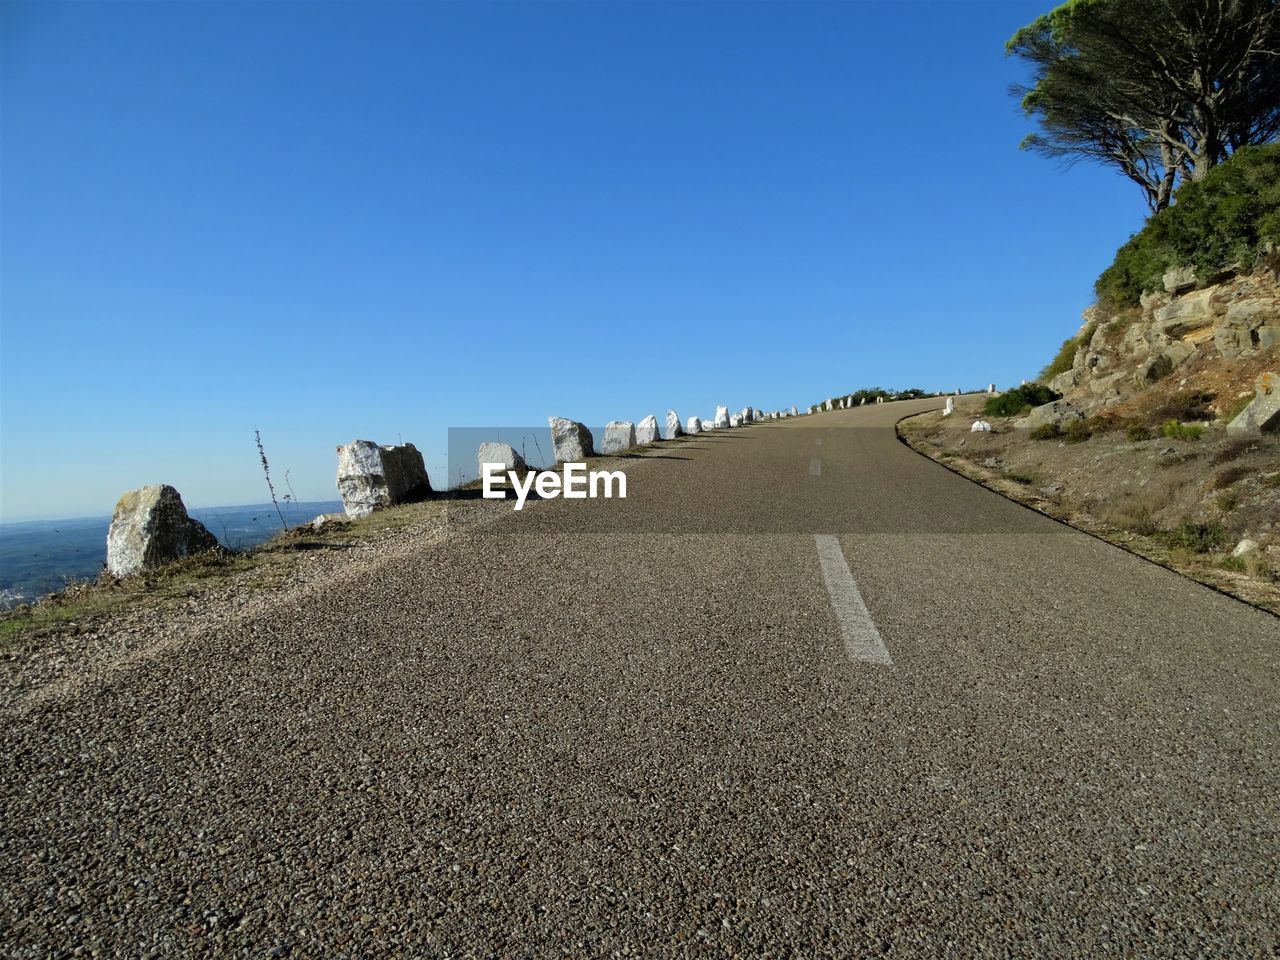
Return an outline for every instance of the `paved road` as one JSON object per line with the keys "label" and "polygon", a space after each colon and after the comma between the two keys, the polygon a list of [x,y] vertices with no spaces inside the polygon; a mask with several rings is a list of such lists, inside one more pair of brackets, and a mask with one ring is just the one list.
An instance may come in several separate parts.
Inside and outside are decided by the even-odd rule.
{"label": "paved road", "polygon": [[79,943],[118,956],[768,956],[1256,956],[1276,951],[1280,917],[1278,620],[1015,505],[918,456],[895,440],[892,421],[935,400],[821,414],[691,439],[632,467],[627,501],[550,501],[390,563],[359,586],[267,613],[249,627],[178,646],[14,720],[4,730],[2,919],[12,956],[60,955]]}

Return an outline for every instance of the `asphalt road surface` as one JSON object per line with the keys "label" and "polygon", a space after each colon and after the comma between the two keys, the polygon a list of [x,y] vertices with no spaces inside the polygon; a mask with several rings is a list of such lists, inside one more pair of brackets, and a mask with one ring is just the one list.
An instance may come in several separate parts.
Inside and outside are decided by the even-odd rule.
{"label": "asphalt road surface", "polygon": [[244,627],[195,637],[7,720],[4,731],[2,925],[8,956],[215,956],[1081,956],[1253,957],[1275,953],[1280,925],[1279,620],[980,489],[898,443],[892,422],[941,402],[929,400],[830,413],[692,438],[630,463],[627,500],[544,501],[477,530],[422,547],[304,605],[274,605]]}

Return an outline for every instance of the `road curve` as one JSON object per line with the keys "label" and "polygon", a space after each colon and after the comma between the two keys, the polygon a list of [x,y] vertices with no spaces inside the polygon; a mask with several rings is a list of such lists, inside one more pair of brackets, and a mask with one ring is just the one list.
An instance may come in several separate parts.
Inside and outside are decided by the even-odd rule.
{"label": "road curve", "polygon": [[1258,956],[1276,950],[1280,918],[1279,620],[998,497],[919,456],[895,440],[894,420],[941,404],[932,399],[830,413],[698,436],[629,462],[627,500],[545,501],[476,529],[415,549],[365,581],[301,606],[278,604],[245,628],[200,635],[7,721],[0,812],[1,927],[7,955],[200,956],[1113,956]]}

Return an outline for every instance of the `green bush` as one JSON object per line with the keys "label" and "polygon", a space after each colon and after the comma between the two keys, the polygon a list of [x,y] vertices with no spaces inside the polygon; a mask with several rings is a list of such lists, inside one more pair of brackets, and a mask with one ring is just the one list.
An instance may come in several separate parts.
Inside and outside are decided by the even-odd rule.
{"label": "green bush", "polygon": [[1164,539],[1171,547],[1185,549],[1195,553],[1206,553],[1221,549],[1229,544],[1230,536],[1224,527],[1216,522],[1196,523],[1184,519],[1178,526],[1164,534]]}
{"label": "green bush", "polygon": [[1045,423],[1034,428],[1030,431],[1029,438],[1035,440],[1050,440],[1060,438],[1063,434],[1062,430],[1055,424],[1051,423]]}
{"label": "green bush", "polygon": [[984,405],[984,415],[1004,417],[1015,416],[1032,407],[1038,406],[1059,399],[1061,395],[1038,383],[1030,383],[1007,391],[997,396],[987,398]]}
{"label": "green bush", "polygon": [[1162,424],[1161,433],[1165,438],[1185,440],[1197,440],[1203,432],[1204,427],[1194,424],[1185,424],[1171,418]]}
{"label": "green bush", "polygon": [[1092,431],[1087,421],[1080,419],[1070,421],[1067,425],[1065,432],[1065,438],[1067,443],[1078,443],[1086,441],[1092,437]]}
{"label": "green bush", "polygon": [[1042,380],[1048,380],[1060,374],[1072,369],[1075,356],[1079,348],[1089,343],[1097,329],[1097,323],[1089,323],[1076,335],[1064,341],[1054,359],[1045,367],[1040,376]]}
{"label": "green bush", "polygon": [[1155,216],[1117,252],[1114,262],[1099,278],[1094,288],[1100,302],[1111,310],[1138,304],[1142,292],[1162,289],[1162,275],[1171,268],[1192,265],[1200,278],[1207,278],[1235,264],[1252,267],[1265,244],[1280,242],[1280,144],[1242,148],[1198,181],[1185,182],[1175,193],[1175,203]]}

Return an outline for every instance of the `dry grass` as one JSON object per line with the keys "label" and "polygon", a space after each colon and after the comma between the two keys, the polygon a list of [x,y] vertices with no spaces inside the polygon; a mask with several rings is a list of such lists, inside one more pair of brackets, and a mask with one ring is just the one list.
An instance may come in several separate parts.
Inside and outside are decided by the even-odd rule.
{"label": "dry grass", "polygon": [[354,545],[415,526],[441,522],[449,501],[432,500],[379,511],[361,520],[326,525],[319,532],[307,524],[282,533],[260,545],[243,552],[216,550],[186,557],[159,568],[119,580],[104,573],[96,582],[75,584],[62,591],[0,613],[0,647],[56,631],[81,631],[130,604],[162,605],[197,595],[206,589],[235,582],[236,589],[269,590],[282,584],[296,567],[300,557],[315,550],[344,550]]}

